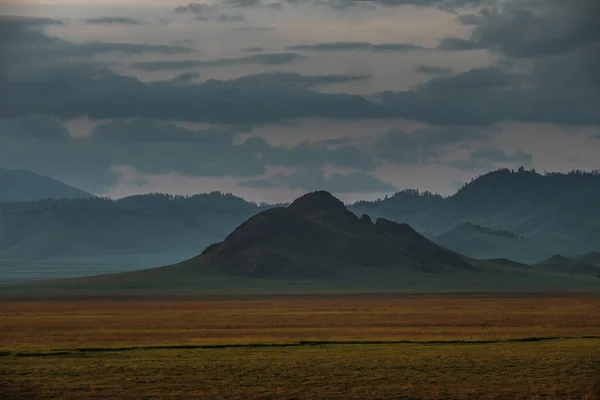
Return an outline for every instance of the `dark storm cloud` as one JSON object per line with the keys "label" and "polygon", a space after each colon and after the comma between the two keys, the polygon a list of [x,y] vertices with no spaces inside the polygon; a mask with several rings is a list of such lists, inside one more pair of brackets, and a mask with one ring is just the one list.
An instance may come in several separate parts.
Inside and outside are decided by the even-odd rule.
{"label": "dark storm cloud", "polygon": [[38,64],[54,62],[59,59],[83,58],[106,53],[124,53],[129,55],[147,53],[155,53],[169,55],[192,52],[189,48],[178,46],[156,45],[129,43],[93,42],[75,43],[49,36],[43,31],[50,26],[63,24],[59,21],[51,19],[40,19],[13,17],[0,17],[0,56],[2,61],[0,65],[0,72],[12,66],[24,63]]}
{"label": "dark storm cloud", "polygon": [[359,51],[382,52],[403,52],[413,50],[423,49],[423,47],[417,45],[402,43],[382,43],[376,44],[365,42],[324,42],[326,43],[308,44],[303,44],[285,47],[287,50],[294,51],[304,51],[308,50],[313,51]]}
{"label": "dark storm cloud", "polygon": [[264,175],[268,166],[308,167],[329,165],[362,169],[374,169],[374,160],[356,148],[345,146],[333,147],[308,143],[292,147],[272,146],[260,137],[252,137],[241,143],[234,143],[235,129],[217,126],[201,130],[193,130],[166,123],[161,123],[140,119],[116,120],[98,125],[88,137],[72,137],[59,121],[48,117],[28,117],[23,119],[0,120],[0,165],[13,168],[29,168],[63,178],[88,190],[100,192],[117,183],[119,175],[111,169],[116,166],[130,166],[145,174],[161,174],[176,173],[188,176],[253,178]]}
{"label": "dark storm cloud", "polygon": [[20,118],[0,120],[0,136],[24,139],[38,139],[56,141],[69,140],[71,137],[68,131],[60,121],[50,116],[31,116],[28,118]]}
{"label": "dark storm cloud", "polygon": [[571,50],[600,42],[600,4],[595,0],[574,0],[570,1],[556,0],[507,0],[497,7],[484,8],[477,14],[462,18],[475,26],[472,35],[471,41],[479,45],[495,49],[509,56],[522,57],[532,57],[570,52]]}
{"label": "dark storm cloud", "polygon": [[267,54],[256,54],[248,56],[233,58],[224,58],[207,61],[185,60],[159,61],[141,62],[132,64],[132,68],[148,71],[169,70],[195,68],[220,67],[243,65],[279,65],[288,64],[298,60],[306,59],[306,57],[296,53],[269,53]]}
{"label": "dark storm cloud", "polygon": [[293,171],[288,174],[280,174],[268,179],[259,179],[243,181],[238,183],[238,186],[256,188],[266,188],[281,187],[296,190],[312,191],[319,190],[326,190],[336,193],[393,192],[397,190],[393,185],[383,182],[371,175],[363,172],[353,172],[346,174],[336,173],[326,176],[321,168],[313,167],[309,167]]}
{"label": "dark storm cloud", "polygon": [[453,69],[449,68],[420,64],[415,67],[415,71],[420,73],[432,75],[449,75],[453,73]]}
{"label": "dark storm cloud", "polygon": [[504,165],[530,166],[533,161],[533,155],[520,149],[515,150],[512,154],[510,154],[496,147],[483,147],[475,149],[471,152],[466,160],[460,160],[449,162],[448,164],[464,170],[489,168]]}
{"label": "dark storm cloud", "polygon": [[437,46],[437,50],[452,51],[479,50],[488,48],[486,45],[469,39],[465,39],[454,37],[447,37],[441,39],[439,45]]}
{"label": "dark storm cloud", "polygon": [[107,24],[115,24],[134,25],[138,25],[142,24],[136,19],[127,17],[111,16],[104,16],[106,17],[90,18],[83,20],[89,24],[98,24],[102,25]]}
{"label": "dark storm cloud", "polygon": [[294,85],[306,88],[310,88],[322,86],[338,84],[350,82],[363,81],[371,78],[369,75],[346,75],[342,74],[322,75],[302,75],[297,73],[281,72],[275,72],[271,73],[263,73],[245,76],[237,79],[237,83],[257,85],[263,84],[267,85],[276,83],[288,85]]}
{"label": "dark storm cloud", "polygon": [[92,119],[140,117],[149,119],[180,120],[216,123],[258,123],[279,122],[302,117],[325,117],[337,119],[354,119],[380,117],[382,109],[359,95],[319,93],[296,83],[291,83],[281,79],[253,79],[246,77],[224,81],[212,80],[197,84],[173,85],[161,82],[144,83],[135,78],[119,75],[103,68],[93,68],[87,65],[63,65],[54,67],[30,66],[26,69],[11,71],[10,79],[0,80],[0,91],[13,94],[10,99],[4,97],[0,98],[0,117],[9,117],[33,114],[51,114],[65,119],[88,115]]}
{"label": "dark storm cloud", "polygon": [[332,145],[319,142],[312,142],[306,141],[291,147],[282,147],[273,148],[263,139],[259,137],[251,137],[243,144],[247,150],[257,153],[266,164],[276,166],[294,167],[309,166],[322,166],[329,164],[334,166],[365,170],[374,170],[377,166],[377,162],[374,155],[370,154],[364,149],[360,149],[356,146],[352,145]]}
{"label": "dark storm cloud", "polygon": [[398,129],[393,129],[382,135],[375,137],[374,141],[371,146],[373,154],[376,154],[378,158],[392,163],[401,164],[425,164],[433,161],[445,153],[448,149],[461,143],[469,142],[484,141],[488,140],[492,132],[488,129],[464,126],[451,126],[447,127],[421,129],[416,131],[410,132]]}
{"label": "dark storm cloud", "polygon": [[[17,44],[1,42],[2,53],[21,56],[7,58],[20,60],[20,68],[3,68],[0,78],[0,91],[13,94],[10,100],[5,97],[0,98],[0,116],[11,117],[32,114],[49,114],[63,118],[87,116],[93,119],[140,117],[161,120],[171,119],[215,123],[246,123],[257,124],[279,122],[311,117],[348,120],[404,118],[438,125],[466,125],[477,126],[512,120],[520,121],[571,124],[600,124],[600,98],[596,79],[600,68],[593,68],[598,57],[588,52],[550,54],[533,58],[530,69],[511,70],[508,62],[452,75],[436,76],[410,90],[395,92],[385,92],[369,97],[339,93],[322,93],[311,89],[319,85],[365,78],[344,76],[306,77],[290,74],[262,74],[223,81],[211,80],[202,83],[144,82],[89,64],[59,64],[41,65],[59,54],[84,56],[119,50],[132,53],[151,50],[184,51],[189,49],[166,46],[97,43],[78,45],[47,36],[39,29],[18,21]],[[34,22],[35,27],[43,26],[46,22]],[[588,38],[582,48],[591,46]],[[220,63],[240,62],[232,61],[214,60]]]}
{"label": "dark storm cloud", "polygon": [[171,124],[157,123],[151,121],[139,119],[135,119],[130,121],[114,121],[100,125],[91,134],[90,139],[108,143],[122,144],[145,143],[185,142],[190,143],[215,143],[222,142],[228,144],[232,143],[235,132],[229,129],[209,129],[201,131],[197,131],[179,127]]}
{"label": "dark storm cloud", "polygon": [[431,123],[437,125],[486,125],[499,121],[515,118],[521,112],[519,106],[523,105],[524,99],[520,99],[513,85],[518,85],[520,79],[519,75],[508,73],[497,67],[486,67],[473,69],[461,74],[449,76],[439,76],[419,85],[413,90],[401,92],[385,92],[380,95],[380,103],[399,117]]}

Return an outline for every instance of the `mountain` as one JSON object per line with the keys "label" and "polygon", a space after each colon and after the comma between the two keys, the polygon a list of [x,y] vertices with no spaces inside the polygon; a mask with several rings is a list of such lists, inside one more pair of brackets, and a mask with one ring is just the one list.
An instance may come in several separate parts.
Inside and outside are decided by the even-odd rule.
{"label": "mountain", "polygon": [[222,242],[208,247],[199,257],[188,262],[195,265],[205,264],[235,275],[259,277],[278,275],[317,276],[343,273],[347,269],[354,267],[397,267],[410,268],[425,272],[434,272],[444,268],[473,268],[464,258],[435,244],[419,234],[406,224],[400,224],[380,218],[374,224],[368,216],[359,218],[348,210],[343,203],[327,192],[319,191],[302,196],[289,206],[270,209],[252,217],[238,227]]}
{"label": "mountain", "polygon": [[[406,190],[373,202],[361,201],[347,206],[357,217],[366,214],[375,220],[379,218],[407,224],[429,239],[450,249],[475,258],[503,258],[528,263],[547,258],[554,254],[581,254],[600,250],[600,176],[597,172],[583,172],[538,174],[532,171],[497,170],[476,178],[450,197],[414,190]],[[216,192],[187,197],[156,194],[133,196],[118,200],[104,199],[52,199],[23,202],[0,203],[0,260],[41,259],[63,257],[112,255],[137,253],[154,254],[171,252],[192,254],[212,243],[221,241],[237,226],[253,215],[278,205],[255,204],[238,197]]]}
{"label": "mountain", "polygon": [[347,209],[342,202],[326,192],[320,191],[304,195],[286,207],[276,207],[264,210],[249,218],[235,229],[222,241],[209,246],[197,256],[174,265],[130,272],[35,283],[0,288],[0,296],[29,294],[93,296],[114,295],[249,293],[366,293],[474,291],[502,291],[506,292],[596,290],[600,289],[600,280],[590,276],[572,276],[567,273],[546,270],[506,260],[475,260],[441,247],[420,234],[406,224],[379,218],[374,222],[366,215],[359,217]]}
{"label": "mountain", "polygon": [[216,192],[208,194],[187,197],[156,194],[130,197],[118,200],[100,198],[68,200],[44,200],[32,202],[0,203],[0,259],[17,260],[141,253],[180,252],[195,251],[223,238],[240,222],[259,211],[262,207],[237,197]]}
{"label": "mountain", "polygon": [[[352,205],[351,209],[358,214],[368,212],[373,217],[381,216],[393,220],[406,222],[429,237],[434,238],[465,223],[487,227],[494,230],[506,230],[544,245],[540,250],[532,254],[537,260],[557,253],[572,254],[583,253],[600,249],[600,189],[600,171],[586,172],[576,171],[564,174],[556,173],[539,174],[534,171],[500,169],[478,177],[462,187],[456,194],[444,198],[426,193],[406,191],[382,200],[369,203],[363,202]],[[510,258],[520,258],[521,250],[507,248],[501,257]],[[467,249],[467,254],[475,256],[475,252]],[[553,249],[549,254],[547,248]]]}
{"label": "mountain", "polygon": [[591,276],[600,277],[600,263],[599,254],[594,252],[575,258],[569,258],[559,255],[555,255],[546,260],[545,260],[534,265],[546,270],[568,274],[575,275]]}
{"label": "mountain", "polygon": [[533,239],[527,238],[510,231],[490,228],[470,223],[463,223],[435,237],[434,241],[438,244],[457,252],[477,258],[484,259],[503,258],[509,255],[512,260],[523,262],[534,262],[540,259],[539,254],[547,254],[549,257],[553,252],[550,243],[539,242]]}
{"label": "mountain", "polygon": [[17,201],[30,201],[49,198],[59,199],[88,198],[95,197],[91,194],[49,177],[41,175],[25,170],[16,170],[0,168],[0,201],[8,202]]}

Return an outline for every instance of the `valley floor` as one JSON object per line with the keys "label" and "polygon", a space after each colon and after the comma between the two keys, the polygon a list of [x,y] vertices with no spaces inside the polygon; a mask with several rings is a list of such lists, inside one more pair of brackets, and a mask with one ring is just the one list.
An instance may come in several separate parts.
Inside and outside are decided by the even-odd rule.
{"label": "valley floor", "polygon": [[0,399],[112,398],[130,399],[221,399],[407,398],[437,399],[488,398],[507,399],[516,398],[600,399],[600,296],[483,295],[372,295],[368,296],[254,296],[157,299],[46,300],[42,301],[10,300],[0,301]]}

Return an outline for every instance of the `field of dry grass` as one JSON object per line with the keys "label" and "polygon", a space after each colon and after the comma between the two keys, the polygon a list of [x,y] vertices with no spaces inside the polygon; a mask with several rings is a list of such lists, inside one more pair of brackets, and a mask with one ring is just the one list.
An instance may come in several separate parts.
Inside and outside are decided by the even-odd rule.
{"label": "field of dry grass", "polygon": [[592,296],[338,296],[205,298],[201,299],[0,301],[0,390],[0,399],[59,398],[354,398],[582,398],[600,399],[600,297]]}

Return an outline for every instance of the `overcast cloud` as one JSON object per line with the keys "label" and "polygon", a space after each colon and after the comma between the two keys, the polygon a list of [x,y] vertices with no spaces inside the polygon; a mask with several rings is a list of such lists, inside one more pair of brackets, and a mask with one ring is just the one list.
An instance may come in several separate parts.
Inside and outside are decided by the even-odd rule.
{"label": "overcast cloud", "polygon": [[[227,0],[215,3],[190,3],[144,6],[132,1],[125,7],[82,6],[75,1],[37,8],[15,3],[0,20],[0,167],[28,168],[100,194],[110,193],[120,180],[120,171],[130,167],[140,176],[135,191],[148,179],[174,173],[197,181],[188,192],[197,192],[205,179],[222,179],[225,184],[267,192],[325,189],[357,198],[404,189],[406,184],[386,171],[402,168],[418,171],[440,166],[444,173],[425,186],[446,192],[468,173],[475,175],[497,167],[546,167],[542,159],[571,160],[552,164],[554,169],[593,168],[592,162],[581,156],[577,166],[565,152],[578,153],[578,149],[544,145],[543,137],[531,132],[551,131],[583,149],[600,149],[597,133],[600,122],[600,10],[596,1],[528,0],[379,0],[369,3],[320,0]],[[164,192],[173,190],[165,183]]]}

